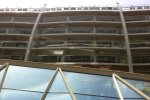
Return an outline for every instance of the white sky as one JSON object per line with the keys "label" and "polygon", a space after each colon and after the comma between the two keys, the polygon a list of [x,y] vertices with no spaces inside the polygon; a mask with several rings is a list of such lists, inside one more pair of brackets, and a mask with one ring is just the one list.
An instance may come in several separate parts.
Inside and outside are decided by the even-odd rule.
{"label": "white sky", "polygon": [[16,8],[20,7],[21,8],[26,8],[24,7],[28,8],[31,7],[33,8],[37,7],[39,8],[43,6],[43,4],[47,4],[47,8],[55,7],[59,6],[60,7],[66,7],[70,5],[70,6],[74,6],[77,7],[82,5],[85,6],[94,6],[92,5],[99,6],[116,6],[116,2],[117,2],[121,3],[119,4],[123,6],[140,5],[143,5],[141,6],[145,5],[150,6],[150,0],[0,0],[0,8],[5,8],[7,7],[12,8]]}

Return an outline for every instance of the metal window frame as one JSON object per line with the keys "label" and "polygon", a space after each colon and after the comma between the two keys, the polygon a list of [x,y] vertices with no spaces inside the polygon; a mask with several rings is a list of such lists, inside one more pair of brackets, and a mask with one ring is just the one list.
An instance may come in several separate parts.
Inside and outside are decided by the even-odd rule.
{"label": "metal window frame", "polygon": [[45,100],[46,97],[48,92],[52,85],[58,73],[60,73],[61,77],[62,77],[63,81],[64,82],[66,87],[68,91],[71,96],[72,100],[76,100],[76,98],[69,85],[66,79],[65,78],[65,77],[60,67],[58,67],[55,72],[48,84],[48,85],[45,91],[41,97],[41,99],[39,100]]}
{"label": "metal window frame", "polygon": [[7,63],[9,62],[5,63],[1,66],[0,71],[1,71],[5,68],[6,68],[3,74],[2,79],[0,83],[0,93],[2,89],[2,87],[4,83],[5,78],[9,67],[9,63]]}
{"label": "metal window frame", "polygon": [[121,82],[128,87],[141,96],[145,99],[148,100],[150,100],[150,97],[145,94],[135,87],[125,80],[116,74],[114,73],[112,74],[113,80],[114,82],[119,96],[120,98],[120,100],[124,100],[123,97],[121,93],[121,91],[118,84],[116,79],[117,79]]}

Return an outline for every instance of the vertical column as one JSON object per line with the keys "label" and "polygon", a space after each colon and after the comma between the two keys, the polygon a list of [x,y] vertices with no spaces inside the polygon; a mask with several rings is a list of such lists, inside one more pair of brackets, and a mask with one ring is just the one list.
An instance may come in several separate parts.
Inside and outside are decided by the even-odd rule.
{"label": "vertical column", "polygon": [[[10,33],[9,32],[12,28],[13,27],[10,28],[9,26],[6,31],[6,34]],[[14,17],[11,17],[10,22],[14,22]]]}
{"label": "vertical column", "polygon": [[34,37],[38,26],[38,24],[40,20],[42,14],[46,6],[45,4],[44,6],[39,13],[37,17],[33,27],[32,30],[29,40],[29,41],[26,51],[24,61],[28,61],[30,57],[32,44],[33,42]]}
{"label": "vertical column", "polygon": [[119,4],[118,2],[117,6],[118,4],[118,7],[120,14],[121,21],[123,30],[125,43],[127,55],[127,58],[129,70],[131,72],[133,72],[133,68],[132,61],[131,51],[129,41],[127,28],[125,23],[124,16],[122,10],[122,9]]}

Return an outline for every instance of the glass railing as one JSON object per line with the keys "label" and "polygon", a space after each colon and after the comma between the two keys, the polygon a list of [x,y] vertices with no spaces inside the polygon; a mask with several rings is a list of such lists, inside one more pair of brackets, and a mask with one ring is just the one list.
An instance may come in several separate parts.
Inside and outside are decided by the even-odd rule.
{"label": "glass railing", "polygon": [[0,17],[0,22],[11,22],[11,17]]}
{"label": "glass railing", "polygon": [[119,41],[97,41],[96,44],[97,47],[124,47],[124,43]]}
{"label": "glass railing", "polygon": [[54,17],[44,17],[39,21],[42,22],[59,22],[66,21],[66,19],[67,21],[66,16],[56,16]]}
{"label": "glass railing", "polygon": [[93,42],[95,41],[84,41],[86,40],[81,41],[83,40],[77,41],[70,40],[66,42],[64,41],[41,41],[34,43],[35,45],[33,46],[37,48],[42,47],[116,47],[123,48],[124,47],[124,43],[119,41],[96,41],[96,43]]}
{"label": "glass railing", "polygon": [[96,56],[96,62],[103,63],[126,63],[126,59],[124,57],[116,56]]}
{"label": "glass railing", "polygon": [[62,41],[42,41],[40,42],[36,42],[35,45],[36,48],[43,47],[60,47],[64,46],[64,42]]}
{"label": "glass railing", "polygon": [[20,28],[13,28],[9,30],[8,33],[11,34],[31,34],[32,29],[28,29]]}
{"label": "glass railing", "polygon": [[13,41],[0,41],[0,47],[15,47],[26,48],[27,46],[27,42],[23,42]]}
{"label": "glass railing", "polygon": [[79,27],[75,28],[70,28],[68,29],[68,33],[93,33],[93,28],[89,27],[83,28],[85,27],[80,28]]}
{"label": "glass railing", "polygon": [[94,57],[92,56],[75,56],[69,55],[67,56],[66,54],[65,58],[65,62],[93,62],[94,61]]}
{"label": "glass railing", "polygon": [[125,16],[125,21],[128,21],[126,22],[131,21],[143,21],[150,20],[149,16],[147,15],[148,16],[144,15],[145,16],[140,15],[142,16]]}
{"label": "glass railing", "polygon": [[120,21],[120,17],[118,16],[96,16],[96,21],[115,21],[119,22]]}
{"label": "glass railing", "polygon": [[130,43],[130,47],[134,47],[132,48],[136,47],[134,48],[139,47],[150,47],[150,42],[133,42],[135,43]]}
{"label": "glass railing", "polygon": [[37,32],[40,34],[58,34],[65,33],[65,28],[43,28],[45,29],[41,29]]}
{"label": "glass railing", "polygon": [[132,34],[137,33],[150,33],[149,28],[139,28],[141,27],[134,29],[128,29],[128,33],[130,34],[134,33]]}
{"label": "glass railing", "polygon": [[133,63],[150,63],[150,55],[146,55],[148,56],[134,56],[132,57]]}
{"label": "glass railing", "polygon": [[2,55],[0,58],[2,59],[6,59],[19,60],[24,60],[24,56],[22,55]]}
{"label": "glass railing", "polygon": [[57,56],[51,55],[52,56],[46,55],[39,55],[35,56],[32,56],[31,59],[32,61],[39,62],[60,62],[61,60],[61,56]]}
{"label": "glass railing", "polygon": [[97,28],[96,31],[96,33],[100,33],[109,34],[122,34],[121,30],[117,29],[101,29]]}
{"label": "glass railing", "polygon": [[35,22],[36,18],[32,17],[15,17],[13,21],[14,22]]}

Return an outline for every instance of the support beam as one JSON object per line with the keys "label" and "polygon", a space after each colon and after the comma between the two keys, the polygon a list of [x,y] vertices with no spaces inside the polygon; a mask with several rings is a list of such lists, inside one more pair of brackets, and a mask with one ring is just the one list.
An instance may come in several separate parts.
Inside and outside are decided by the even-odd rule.
{"label": "support beam", "polygon": [[118,76],[118,75],[114,73],[113,76],[115,77],[124,84],[138,94],[147,100],[150,100],[150,97],[145,94],[132,85],[122,78]]}
{"label": "support beam", "polygon": [[39,22],[43,12],[44,12],[46,5],[44,5],[44,6],[39,13],[37,17],[33,27],[32,30],[29,40],[28,44],[25,55],[24,61],[29,61],[31,52],[31,48],[33,43],[34,37],[36,33],[38,25]]}
{"label": "support beam", "polygon": [[65,76],[64,76],[62,71],[60,67],[59,70],[59,71],[62,78],[65,84],[65,85],[71,96],[72,100],[76,100],[76,98],[71,89],[66,79],[65,80]]}
{"label": "support beam", "polygon": [[129,70],[129,72],[133,72],[132,58],[131,53],[130,45],[129,41],[127,28],[126,25],[124,18],[124,17],[121,6],[120,6],[118,2],[118,5],[117,3],[118,7],[120,15],[122,25],[123,29],[124,37],[126,47],[127,57],[128,64]]}
{"label": "support beam", "polygon": [[45,100],[46,97],[48,92],[52,85],[58,73],[60,73],[60,74],[67,89],[71,96],[72,100],[76,100],[76,98],[71,89],[65,78],[61,69],[62,68],[57,68],[52,78],[49,82],[47,87],[40,100]]}
{"label": "support beam", "polygon": [[45,100],[47,94],[54,81],[54,79],[55,79],[57,74],[59,70],[58,68],[57,68],[52,78],[49,82],[47,87],[40,100]]}
{"label": "support beam", "polygon": [[4,66],[3,64],[0,70],[0,71],[5,68],[6,68],[3,74],[2,79],[0,83],[0,92],[1,92],[4,82],[8,69],[9,65],[9,63],[5,63]]}
{"label": "support beam", "polygon": [[119,86],[116,79],[114,74],[112,74],[112,76],[116,89],[118,94],[120,98],[120,100],[124,100],[124,99]]}

